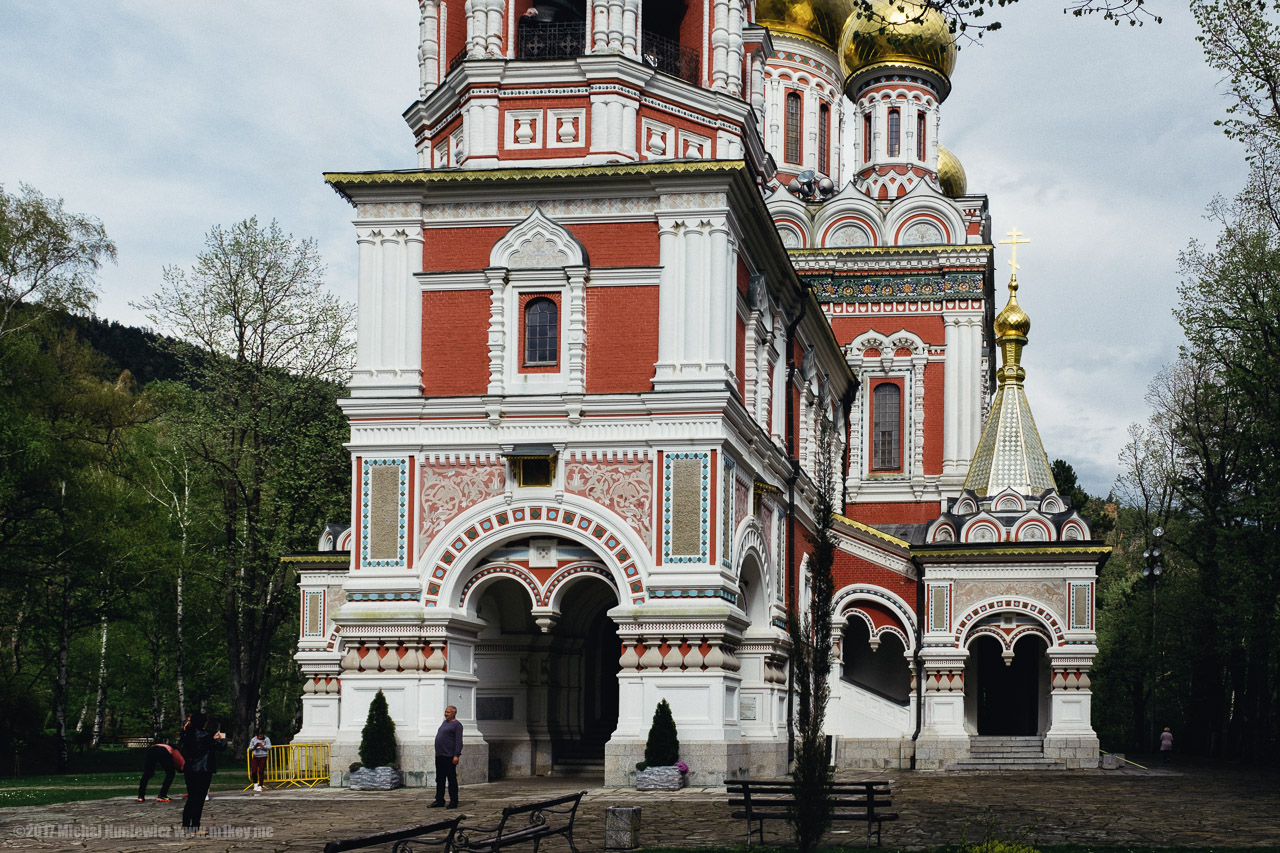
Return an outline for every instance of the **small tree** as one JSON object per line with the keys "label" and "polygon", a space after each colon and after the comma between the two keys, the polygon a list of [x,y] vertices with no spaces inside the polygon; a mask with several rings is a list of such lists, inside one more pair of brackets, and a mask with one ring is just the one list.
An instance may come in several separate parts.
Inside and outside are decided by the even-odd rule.
{"label": "small tree", "polygon": [[[825,417],[820,424],[818,439],[817,491],[814,506],[815,528],[811,535],[812,557],[809,563],[811,591],[807,602],[790,601],[787,622],[793,646],[792,665],[797,702],[796,725],[798,732],[792,776],[796,792],[796,805],[787,811],[800,853],[809,853],[817,848],[830,825],[833,807],[830,795],[831,774],[823,729],[828,698],[832,651],[832,597],[834,590],[832,570],[836,545],[833,529],[837,453],[834,425]],[[807,608],[803,616],[798,612],[801,605]]]}
{"label": "small tree", "polygon": [[676,764],[679,759],[679,743],[676,725],[667,701],[662,699],[656,708],[646,745],[644,767],[669,766]]}
{"label": "small tree", "polygon": [[389,715],[387,703],[382,691],[379,690],[370,705],[366,724],[362,731],[362,738],[359,750],[361,761],[367,768],[396,765],[398,754],[394,723]]}

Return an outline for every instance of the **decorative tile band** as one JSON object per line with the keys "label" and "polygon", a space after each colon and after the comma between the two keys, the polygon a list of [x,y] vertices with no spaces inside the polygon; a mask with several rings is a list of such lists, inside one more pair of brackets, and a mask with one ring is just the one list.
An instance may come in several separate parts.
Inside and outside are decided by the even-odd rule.
{"label": "decorative tile band", "polygon": [[871,276],[829,275],[800,275],[803,281],[813,287],[820,302],[863,302],[907,298],[927,301],[982,296],[983,276],[977,273],[955,273],[937,275]]}

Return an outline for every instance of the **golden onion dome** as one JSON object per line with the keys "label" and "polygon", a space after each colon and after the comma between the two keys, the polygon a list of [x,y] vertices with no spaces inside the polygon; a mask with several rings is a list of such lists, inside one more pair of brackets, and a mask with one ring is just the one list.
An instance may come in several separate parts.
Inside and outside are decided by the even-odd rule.
{"label": "golden onion dome", "polygon": [[965,195],[967,188],[967,176],[961,163],[949,149],[939,144],[938,151],[937,173],[941,191],[950,198],[958,198]]}
{"label": "golden onion dome", "polygon": [[838,52],[846,79],[871,66],[886,63],[912,66],[934,72],[949,82],[956,62],[957,49],[948,19],[936,7],[914,0],[871,0],[872,12],[859,17],[855,3],[855,11],[845,22],[841,33]]}
{"label": "golden onion dome", "polygon": [[1010,279],[1009,288],[1010,293],[1008,302],[994,320],[994,330],[997,341],[1003,338],[1013,336],[1024,338],[1028,335],[1031,323],[1029,317],[1019,304],[1016,295],[1019,286],[1015,277]]}
{"label": "golden onion dome", "polygon": [[833,51],[837,50],[845,21],[852,12],[857,0],[757,0],[755,22],[766,27],[772,32],[799,36],[817,41]]}

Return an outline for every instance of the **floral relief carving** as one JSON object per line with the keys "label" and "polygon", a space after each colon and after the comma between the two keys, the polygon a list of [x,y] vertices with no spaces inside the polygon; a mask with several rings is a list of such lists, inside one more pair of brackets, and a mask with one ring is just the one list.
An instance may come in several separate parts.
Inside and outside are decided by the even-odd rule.
{"label": "floral relief carving", "polygon": [[1025,598],[1038,602],[1053,610],[1056,616],[1064,612],[1066,601],[1065,591],[1061,582],[1037,580],[1011,580],[1007,581],[956,581],[953,587],[956,613],[961,613],[987,599],[994,597]]}
{"label": "floral relief carving", "polygon": [[734,486],[735,490],[735,510],[732,530],[736,533],[742,522],[751,512],[752,492],[750,483],[740,478],[735,478]]}
{"label": "floral relief carving", "polygon": [[625,520],[639,535],[649,548],[653,548],[651,522],[653,509],[652,488],[652,464],[647,462],[633,463],[569,463],[566,467],[566,491],[586,497],[611,510]]}
{"label": "floral relief carving", "polygon": [[422,470],[420,547],[425,549],[433,536],[455,517],[475,504],[502,493],[506,485],[505,466],[497,463],[477,466],[455,467],[433,467],[423,466]]}

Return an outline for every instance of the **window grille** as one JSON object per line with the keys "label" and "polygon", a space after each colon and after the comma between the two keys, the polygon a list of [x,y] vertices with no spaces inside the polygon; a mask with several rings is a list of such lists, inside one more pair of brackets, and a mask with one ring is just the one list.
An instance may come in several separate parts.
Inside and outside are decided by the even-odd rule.
{"label": "window grille", "polygon": [[558,316],[557,305],[553,300],[544,297],[531,300],[525,307],[525,365],[555,365],[558,361]]}
{"label": "window grille", "polygon": [[875,387],[873,399],[873,470],[901,470],[901,390],[896,384],[884,383]]}
{"label": "window grille", "polygon": [[888,117],[888,147],[887,152],[889,157],[897,157],[900,153],[900,111],[895,108],[889,110]]}
{"label": "window grille", "polygon": [[785,148],[784,157],[787,162],[799,164],[801,160],[800,149],[801,123],[801,96],[795,92],[789,92],[786,96],[786,111]]}
{"label": "window grille", "polygon": [[818,146],[818,171],[825,175],[830,173],[829,135],[830,115],[830,107],[824,104],[819,107]]}

